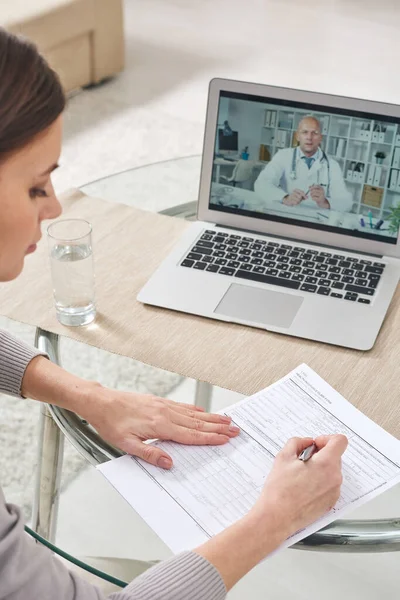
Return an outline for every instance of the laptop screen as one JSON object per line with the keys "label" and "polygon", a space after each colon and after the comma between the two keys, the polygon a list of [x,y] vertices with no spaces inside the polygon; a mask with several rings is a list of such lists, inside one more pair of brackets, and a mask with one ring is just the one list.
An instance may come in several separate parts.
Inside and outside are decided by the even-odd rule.
{"label": "laptop screen", "polygon": [[210,209],[354,236],[393,244],[397,243],[400,215],[400,121],[386,116],[303,103],[232,92],[221,91],[220,95],[209,203]]}

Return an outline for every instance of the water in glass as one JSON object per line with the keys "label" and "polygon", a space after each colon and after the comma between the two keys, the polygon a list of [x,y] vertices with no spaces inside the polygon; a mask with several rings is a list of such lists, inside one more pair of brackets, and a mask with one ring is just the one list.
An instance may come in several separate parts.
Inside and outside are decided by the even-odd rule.
{"label": "water in glass", "polygon": [[56,244],[51,251],[51,265],[53,289],[58,320],[65,325],[74,326],[86,325],[94,320],[96,312],[94,298],[94,280],[92,247],[87,244],[64,244]]}

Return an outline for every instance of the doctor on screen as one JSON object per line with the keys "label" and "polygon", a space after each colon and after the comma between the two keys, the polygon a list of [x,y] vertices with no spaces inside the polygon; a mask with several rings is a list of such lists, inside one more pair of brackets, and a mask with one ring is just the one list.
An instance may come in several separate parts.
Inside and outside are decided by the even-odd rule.
{"label": "doctor on screen", "polygon": [[254,185],[254,190],[266,207],[273,208],[273,204],[280,203],[289,206],[301,206],[317,209],[330,209],[342,212],[349,212],[352,208],[352,196],[346,187],[340,165],[337,161],[327,156],[320,146],[322,139],[320,122],[315,117],[305,117],[299,123],[296,135],[299,145],[295,148],[282,149],[276,153],[257,179]]}

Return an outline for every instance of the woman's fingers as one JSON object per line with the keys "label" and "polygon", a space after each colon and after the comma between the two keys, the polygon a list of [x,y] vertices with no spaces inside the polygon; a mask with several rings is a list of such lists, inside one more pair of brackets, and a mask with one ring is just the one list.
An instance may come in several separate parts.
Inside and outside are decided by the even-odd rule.
{"label": "woman's fingers", "polygon": [[[223,434],[198,430],[175,424],[171,429],[169,433],[168,439],[182,444],[191,445],[223,445],[231,439],[232,435]],[[233,434],[237,436],[237,433]]]}
{"label": "woman's fingers", "polygon": [[172,411],[190,418],[203,420],[208,422],[215,423],[230,423],[232,419],[228,416],[219,414],[203,412],[199,412],[195,411],[193,406],[177,404],[176,403],[169,407]]}
{"label": "woman's fingers", "polygon": [[[236,436],[241,431],[238,427],[228,422],[209,421],[201,417],[207,416],[205,415],[188,416],[182,413],[176,413],[171,417],[174,424],[197,432],[214,433],[226,435],[230,437]],[[217,417],[219,415],[213,415]]]}
{"label": "woman's fingers", "polygon": [[121,449],[131,455],[142,459],[148,463],[163,468],[168,469],[172,467],[173,463],[172,459],[167,453],[156,446],[151,444],[146,444],[135,438],[129,438],[121,445]]}
{"label": "woman's fingers", "polygon": [[184,409],[188,409],[192,411],[199,412],[205,412],[204,408],[197,406],[193,405],[193,404],[177,402],[172,400],[162,398],[158,398],[161,400],[165,403],[169,404],[172,407],[177,407],[177,408],[181,407]]}
{"label": "woman's fingers", "polygon": [[312,444],[314,440],[311,438],[304,438],[294,437],[289,439],[285,445],[281,450],[279,454],[282,457],[289,458],[293,458],[298,457],[301,452],[306,448]]}

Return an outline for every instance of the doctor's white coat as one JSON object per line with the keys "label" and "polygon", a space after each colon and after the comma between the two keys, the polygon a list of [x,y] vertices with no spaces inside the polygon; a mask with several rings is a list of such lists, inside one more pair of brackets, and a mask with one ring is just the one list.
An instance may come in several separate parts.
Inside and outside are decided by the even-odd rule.
{"label": "doctor's white coat", "polygon": [[[351,212],[353,202],[352,195],[347,189],[339,163],[335,160],[329,157],[329,190],[328,186],[328,168],[327,161],[323,159],[321,150],[318,157],[314,162],[310,169],[297,151],[296,170],[296,179],[291,178],[294,148],[287,148],[277,152],[272,159],[261,172],[254,185],[254,190],[265,208],[273,208],[274,203],[281,203],[284,197],[295,189],[299,189],[306,193],[311,185],[322,185],[325,190],[325,196],[329,202],[332,210],[343,212]],[[309,196],[297,206],[319,209],[318,205]]]}

